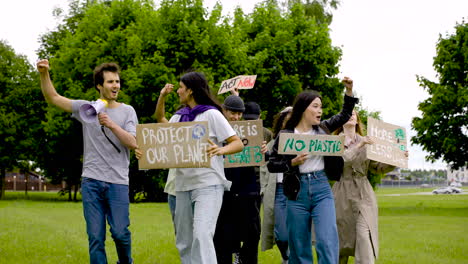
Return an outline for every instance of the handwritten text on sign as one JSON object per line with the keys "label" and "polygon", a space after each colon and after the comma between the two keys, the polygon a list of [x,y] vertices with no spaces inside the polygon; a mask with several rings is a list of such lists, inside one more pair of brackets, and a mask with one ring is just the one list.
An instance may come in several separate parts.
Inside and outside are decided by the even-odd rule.
{"label": "handwritten text on sign", "polygon": [[225,156],[224,163],[225,168],[236,167],[259,166],[265,165],[264,156],[261,152],[261,147],[263,140],[263,129],[262,120],[251,120],[247,121],[233,121],[229,122],[232,127],[236,132],[236,133],[242,141],[244,145],[243,151],[233,154]]}
{"label": "handwritten text on sign", "polygon": [[407,141],[405,128],[383,122],[374,118],[368,117],[368,128],[367,126],[368,136],[372,137],[375,143],[367,146],[367,158],[373,160],[392,165],[403,168],[408,168],[408,160],[404,153],[407,149]]}
{"label": "handwritten text on sign", "polygon": [[256,77],[256,75],[242,75],[226,80],[224,80],[221,84],[221,86],[218,92],[218,94],[222,94],[235,89],[249,89],[253,88],[255,83]]}
{"label": "handwritten text on sign", "polygon": [[309,153],[314,155],[329,156],[342,156],[344,149],[344,136],[320,135],[309,135],[289,133],[280,133],[278,152],[280,154],[296,154]]}
{"label": "handwritten text on sign", "polygon": [[150,124],[141,124],[137,125],[137,143],[142,151],[143,155],[139,162],[139,169],[174,168],[201,167],[210,167],[210,159],[207,154],[206,151],[209,146],[207,140],[209,136],[208,123],[205,121],[201,122],[160,123]]}

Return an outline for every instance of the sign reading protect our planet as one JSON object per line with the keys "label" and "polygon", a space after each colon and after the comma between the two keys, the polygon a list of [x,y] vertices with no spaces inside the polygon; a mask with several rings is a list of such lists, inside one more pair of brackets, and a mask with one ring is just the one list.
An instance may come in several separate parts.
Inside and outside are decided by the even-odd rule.
{"label": "sign reading protect our planet", "polygon": [[148,124],[141,124],[137,125],[137,143],[143,154],[139,161],[139,169],[181,168],[200,167],[210,167],[210,159],[207,153],[207,149],[210,145],[208,142],[209,135],[208,124],[207,120],[199,122],[158,123]]}
{"label": "sign reading protect our planet", "polygon": [[279,139],[278,154],[296,154],[309,153],[313,155],[330,156],[342,156],[344,151],[344,135],[335,136],[333,135],[309,135],[290,133],[281,133]]}
{"label": "sign reading protect our planet", "polygon": [[261,152],[261,147],[263,140],[263,127],[262,120],[250,120],[246,121],[233,121],[229,122],[232,127],[243,143],[245,148],[240,152],[233,154],[229,155],[225,155],[224,162],[225,168],[239,167],[256,166],[261,166],[265,164],[264,156]]}
{"label": "sign reading protect our planet", "polygon": [[367,158],[376,161],[396,166],[402,168],[408,168],[408,159],[405,155],[405,151],[407,150],[407,135],[404,127],[394,125],[369,117],[368,116],[367,134],[374,140],[374,144],[367,145]]}
{"label": "sign reading protect our planet", "polygon": [[257,75],[242,75],[226,80],[224,80],[221,84],[221,86],[218,92],[218,95],[222,94],[235,89],[252,89],[254,86],[256,78]]}

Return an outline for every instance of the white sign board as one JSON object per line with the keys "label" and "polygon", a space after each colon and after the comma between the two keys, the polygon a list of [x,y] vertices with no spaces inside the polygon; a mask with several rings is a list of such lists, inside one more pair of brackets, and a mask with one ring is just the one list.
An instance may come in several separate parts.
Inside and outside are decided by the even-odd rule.
{"label": "white sign board", "polygon": [[218,92],[218,95],[222,94],[235,89],[252,89],[254,86],[256,78],[257,75],[242,75],[226,80],[224,80],[221,84],[221,86]]}

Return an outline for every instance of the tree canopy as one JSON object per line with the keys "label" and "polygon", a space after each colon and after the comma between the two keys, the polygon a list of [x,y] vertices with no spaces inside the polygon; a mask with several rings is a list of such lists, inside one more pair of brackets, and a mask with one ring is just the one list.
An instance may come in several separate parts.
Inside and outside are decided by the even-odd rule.
{"label": "tree canopy", "polygon": [[25,56],[16,54],[13,49],[5,41],[0,41],[0,143],[0,181],[0,200],[3,195],[5,174],[7,170],[19,167],[22,161],[31,160],[33,161],[37,159],[37,153],[40,147],[40,142],[43,133],[40,125],[44,114],[45,101],[37,99],[42,95],[40,89],[36,89],[38,81],[37,75]]}
{"label": "tree canopy", "polygon": [[[244,101],[255,101],[260,104],[265,127],[271,126],[274,115],[287,105],[291,105],[295,96],[304,89],[315,89],[322,93],[325,117],[333,115],[341,109],[344,88],[337,77],[341,50],[332,46],[328,27],[331,17],[326,8],[312,8],[317,1],[290,1],[286,10],[281,10],[277,0],[266,0],[257,5],[251,14],[244,14],[241,9],[236,9],[231,17],[222,16],[222,6],[218,3],[210,13],[203,6],[203,0],[163,0],[156,6],[152,0],[91,1],[75,0],[70,3],[70,10],[67,15],[56,9],[55,14],[62,19],[57,29],[42,35],[39,57],[50,59],[52,81],[59,93],[69,98],[95,100],[98,96],[92,84],[92,70],[97,64],[110,61],[118,63],[121,67],[122,86],[119,101],[132,105],[136,110],[140,123],[156,122],[152,117],[160,89],[168,82],[177,84],[179,76],[187,71],[195,70],[204,72],[215,95],[222,81],[238,75],[257,75],[255,89],[241,91]],[[78,184],[81,170],[81,126],[66,114],[49,105],[43,124],[47,142],[40,163],[47,175],[57,180],[66,179],[69,184]],[[152,184],[161,190],[164,184],[165,170],[137,171],[136,162],[132,159],[130,171],[131,192],[138,193]],[[177,96],[173,92],[166,101],[166,112],[169,116],[178,106]],[[160,199],[157,191],[152,194],[144,190],[147,199]],[[324,4],[336,7],[336,1],[320,1]],[[218,98],[221,102],[226,94]]]}
{"label": "tree canopy", "polygon": [[444,37],[440,36],[437,45],[437,55],[435,56],[433,65],[437,73],[438,82],[434,82],[422,76],[417,77],[419,84],[429,93],[430,97],[419,104],[419,109],[422,113],[422,117],[417,117],[413,118],[412,125],[418,134],[411,138],[412,143],[423,145],[423,149],[429,152],[429,155],[425,158],[430,161],[435,161],[441,158],[450,165],[454,170],[468,165],[468,53],[468,23],[463,22],[455,26],[455,34]]}

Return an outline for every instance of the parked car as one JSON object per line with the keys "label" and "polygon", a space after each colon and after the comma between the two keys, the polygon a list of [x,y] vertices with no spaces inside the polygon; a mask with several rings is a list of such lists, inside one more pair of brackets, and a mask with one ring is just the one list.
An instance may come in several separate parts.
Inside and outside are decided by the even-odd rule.
{"label": "parked car", "polygon": [[435,189],[431,192],[434,194],[451,194],[452,192],[452,191],[451,187],[442,187]]}
{"label": "parked car", "polygon": [[453,181],[455,182],[450,183],[450,186],[453,187],[462,187],[462,184],[459,182]]}
{"label": "parked car", "polygon": [[445,194],[460,193],[464,191],[460,188],[449,186],[445,187],[441,187],[433,190],[432,193],[435,194]]}

